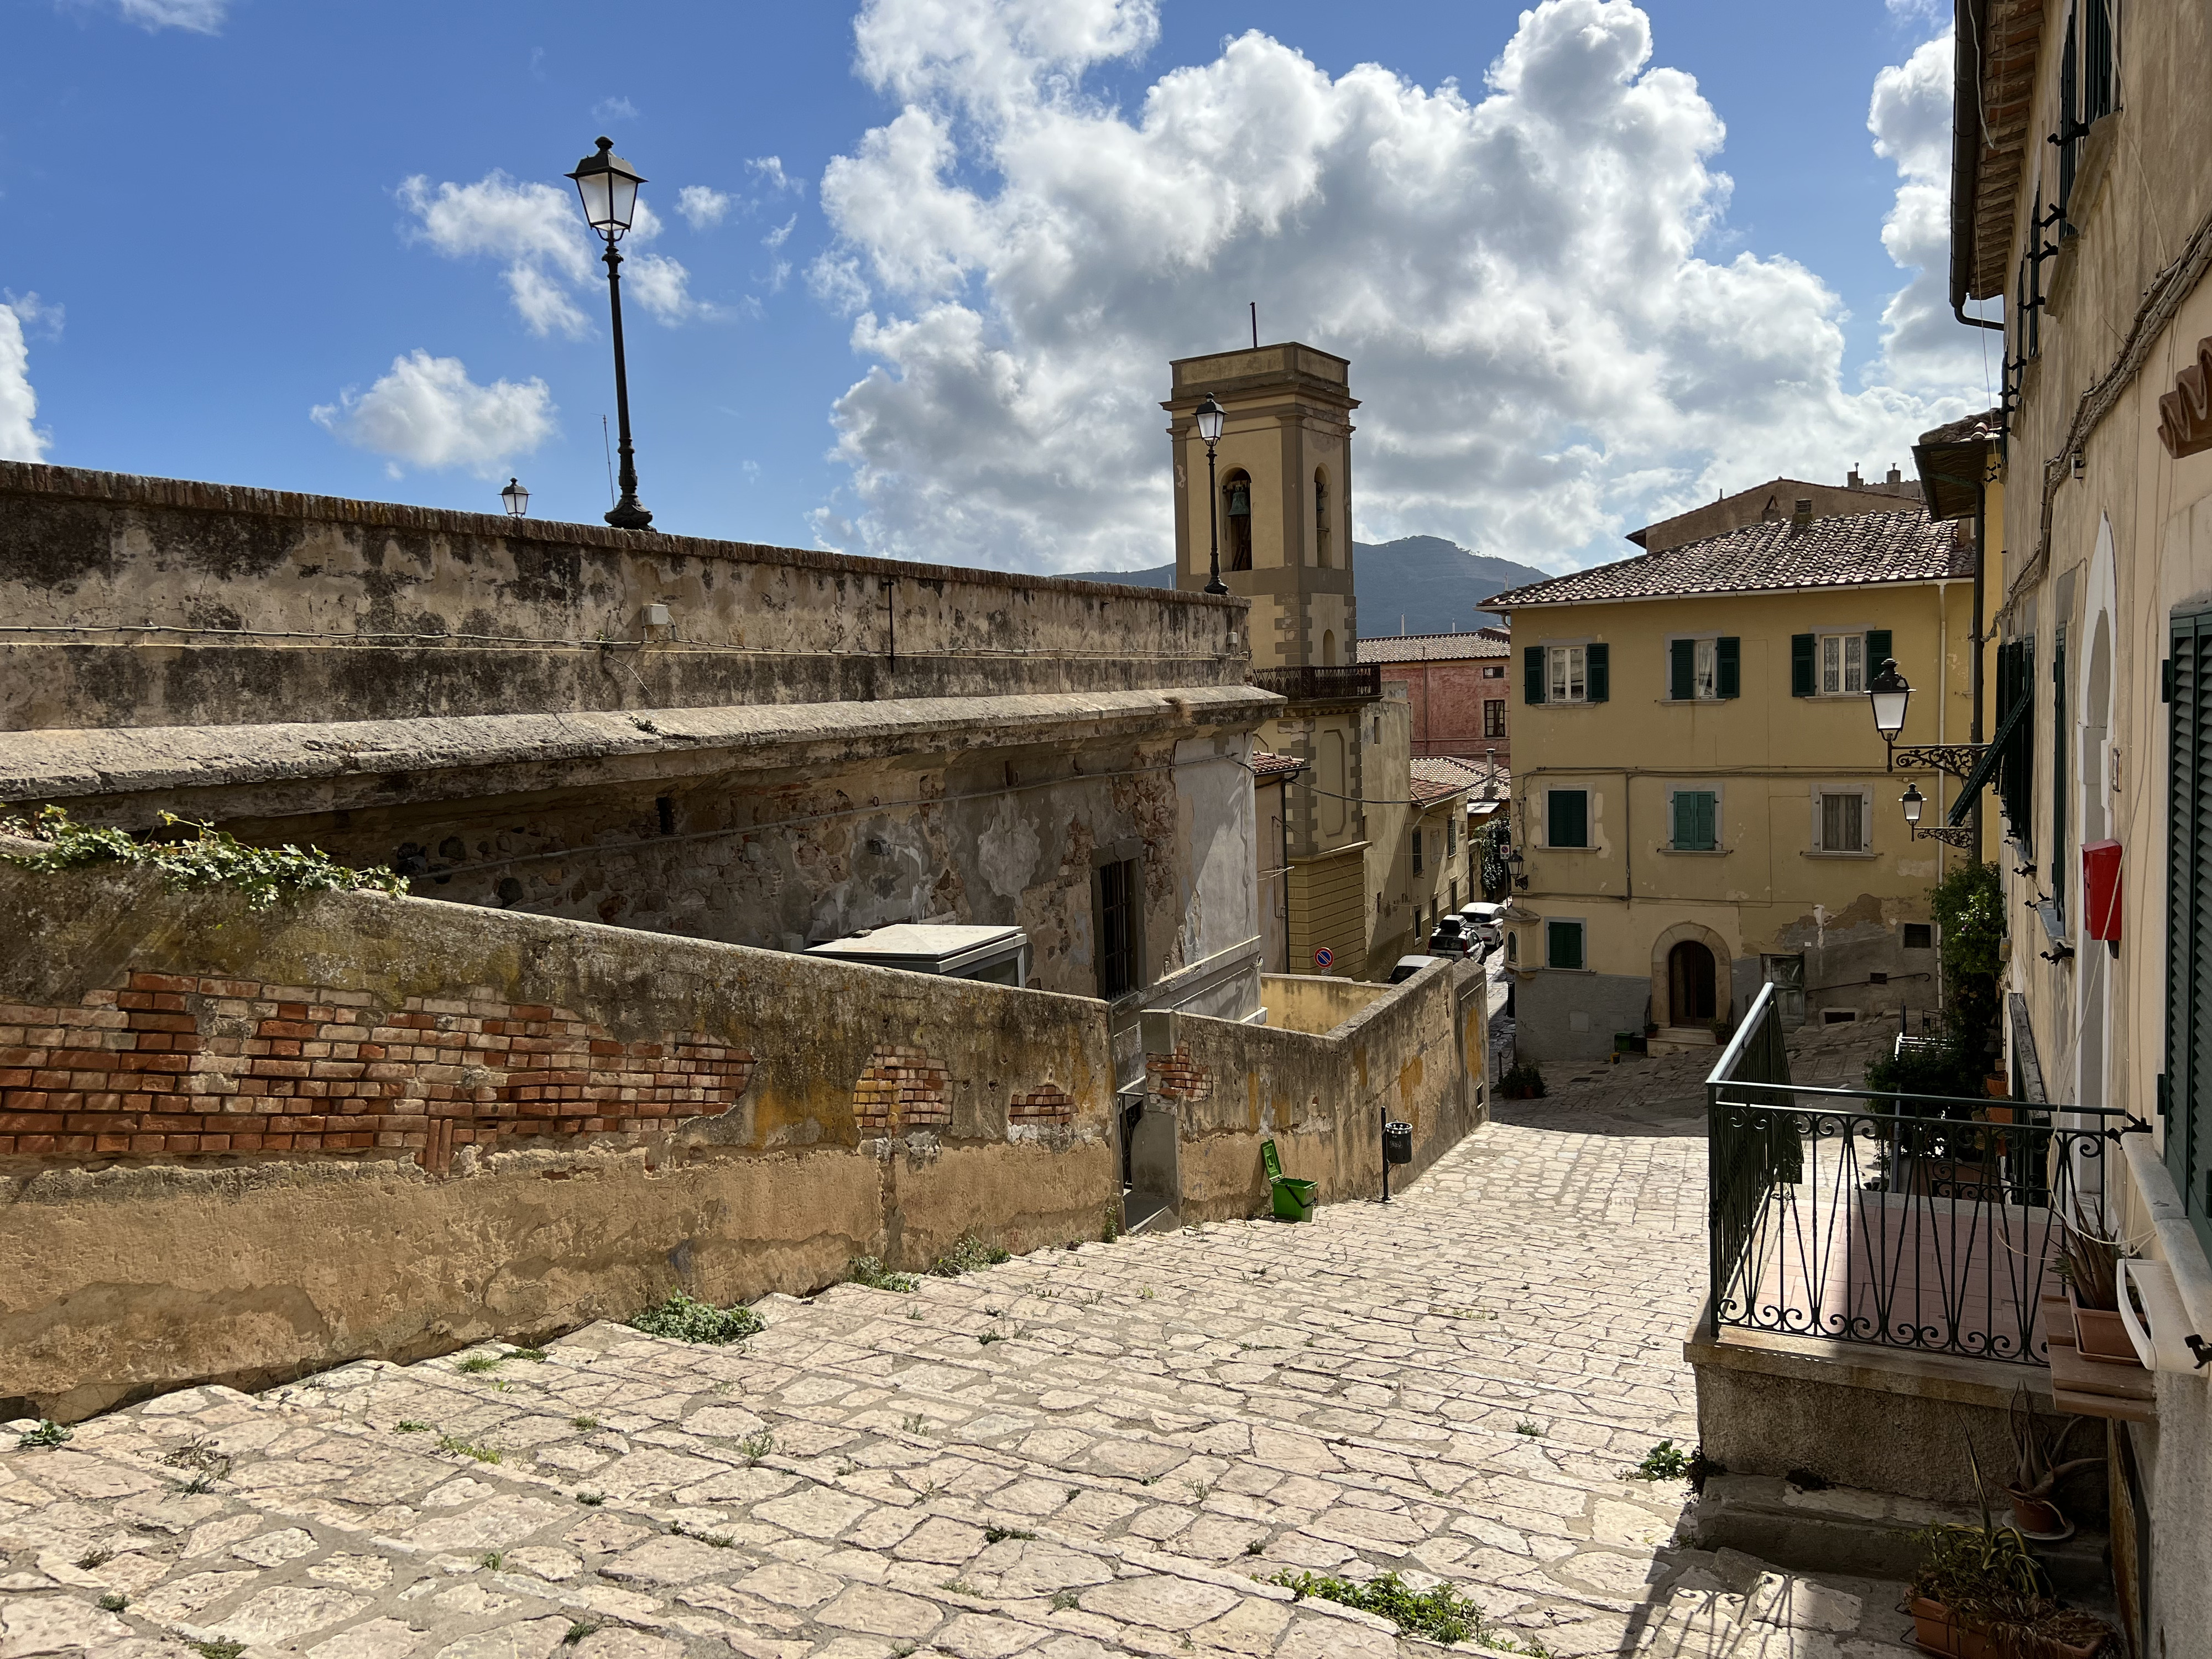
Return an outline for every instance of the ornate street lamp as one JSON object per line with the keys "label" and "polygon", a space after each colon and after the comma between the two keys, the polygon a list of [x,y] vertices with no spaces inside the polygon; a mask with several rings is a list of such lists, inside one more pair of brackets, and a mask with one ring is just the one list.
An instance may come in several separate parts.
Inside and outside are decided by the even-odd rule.
{"label": "ornate street lamp", "polygon": [[519,519],[526,515],[531,493],[520,484],[518,479],[511,477],[509,484],[500,492],[501,499],[509,516]]}
{"label": "ornate street lamp", "polygon": [[1938,826],[1924,830],[1919,828],[1927,800],[1914,782],[1909,782],[1907,791],[1899,799],[1911,839],[1934,839],[1962,849],[1972,848],[1976,843],[1975,831],[1972,825]]}
{"label": "ornate street lamp", "polygon": [[1969,777],[1990,745],[1979,744],[1947,744],[1898,746],[1896,740],[1902,730],[1912,688],[1899,671],[1894,659],[1884,659],[1879,672],[1869,684],[1867,694],[1878,732],[1883,738],[1887,753],[1887,769],[1894,770],[1900,761],[1908,767],[1939,770],[1963,779]]}
{"label": "ornate street lamp", "polygon": [[1899,671],[1894,659],[1885,659],[1868,686],[1868,694],[1876,726],[1886,743],[1893,745],[1904,727],[1911,688]]}
{"label": "ornate street lamp", "polygon": [[1908,825],[1916,829],[1921,821],[1924,806],[1925,798],[1917,789],[1917,783],[1909,783],[1907,791],[1899,800]]}
{"label": "ornate street lamp", "polygon": [[622,495],[616,507],[605,515],[606,522],[617,527],[642,531],[650,526],[653,515],[639,503],[629,412],[618,273],[621,258],[617,244],[633,224],[638,186],[646,180],[611,152],[611,140],[603,136],[597,140],[597,154],[582,159],[568,177],[576,184],[587,222],[606,243],[603,258],[609,276],[619,436],[619,483]]}
{"label": "ornate street lamp", "polygon": [[1203,591],[1209,594],[1224,595],[1231,592],[1221,579],[1218,559],[1218,507],[1216,478],[1216,446],[1223,430],[1225,412],[1210,393],[1194,412],[1198,433],[1207,447],[1210,552],[1210,580]]}

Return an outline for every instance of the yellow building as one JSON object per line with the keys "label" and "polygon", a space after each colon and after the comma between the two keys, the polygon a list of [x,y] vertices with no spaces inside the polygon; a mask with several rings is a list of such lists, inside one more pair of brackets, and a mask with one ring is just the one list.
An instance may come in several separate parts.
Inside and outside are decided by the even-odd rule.
{"label": "yellow building", "polygon": [[1802,501],[1792,516],[1517,589],[1486,604],[1511,613],[1517,664],[1511,835],[1522,856],[1516,909],[1536,919],[1508,927],[1520,1054],[1535,1060],[1601,1056],[1618,1034],[1657,1027],[1662,1043],[1710,1045],[1766,981],[1781,988],[1795,1018],[1831,1022],[1937,1000],[1928,891],[1963,852],[1909,830],[1898,803],[1909,782],[1929,799],[1924,825],[1939,823],[1957,783],[1930,771],[1886,773],[1865,691],[1868,678],[1893,656],[1917,688],[1902,744],[1966,743],[1973,715],[1973,555],[1970,533],[1913,509],[1820,520]]}

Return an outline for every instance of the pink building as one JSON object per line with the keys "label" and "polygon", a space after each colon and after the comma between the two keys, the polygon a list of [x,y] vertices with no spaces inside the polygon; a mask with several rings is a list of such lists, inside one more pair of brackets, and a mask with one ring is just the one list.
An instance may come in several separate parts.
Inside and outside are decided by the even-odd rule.
{"label": "pink building", "polygon": [[1507,720],[1510,650],[1508,629],[1498,625],[1468,632],[1361,639],[1358,644],[1358,662],[1379,665],[1382,681],[1404,684],[1411,705],[1412,752],[1415,759],[1444,756],[1483,759],[1492,750],[1498,763],[1510,765]]}

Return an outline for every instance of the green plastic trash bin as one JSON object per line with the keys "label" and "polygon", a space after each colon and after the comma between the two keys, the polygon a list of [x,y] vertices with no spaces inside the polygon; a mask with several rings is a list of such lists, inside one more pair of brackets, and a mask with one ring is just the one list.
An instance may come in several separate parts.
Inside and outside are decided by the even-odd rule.
{"label": "green plastic trash bin", "polygon": [[1316,1201],[1316,1185],[1313,1182],[1283,1176],[1275,1145],[1271,1139],[1262,1143],[1262,1164],[1270,1183],[1274,1218],[1292,1222],[1311,1221]]}

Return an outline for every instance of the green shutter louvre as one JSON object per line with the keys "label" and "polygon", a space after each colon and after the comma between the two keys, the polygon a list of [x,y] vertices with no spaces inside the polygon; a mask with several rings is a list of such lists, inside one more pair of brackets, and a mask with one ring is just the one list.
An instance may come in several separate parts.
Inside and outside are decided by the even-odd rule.
{"label": "green shutter louvre", "polygon": [[1815,636],[1810,633],[1794,635],[1791,639],[1791,693],[1792,696],[1808,697],[1815,695],[1817,686],[1815,666],[1816,647]]}
{"label": "green shutter louvre", "polygon": [[1586,848],[1589,844],[1587,792],[1578,790],[1553,790],[1547,792],[1546,821],[1547,844],[1551,848]]}
{"label": "green shutter louvre", "polygon": [[1524,648],[1524,702],[1530,707],[1544,703],[1546,692],[1546,655],[1544,647],[1531,646]]}
{"label": "green shutter louvre", "polygon": [[1586,647],[1587,700],[1591,702],[1601,702],[1609,700],[1609,647],[1603,643],[1594,643]]}
{"label": "green shutter louvre", "polygon": [[1677,639],[1669,641],[1669,697],[1677,701],[1692,700],[1695,695],[1695,641],[1688,639]]}
{"label": "green shutter louvre", "polygon": [[2061,623],[2055,631],[2052,664],[2053,696],[2052,840],[2049,857],[2054,875],[2051,891],[2063,917],[2068,885],[2063,877],[2067,857],[2067,800],[2069,773],[2069,721],[2067,701],[2067,628]]}
{"label": "green shutter louvre", "polygon": [[1882,662],[1893,657],[1893,632],[1887,629],[1869,630],[1865,636],[1865,675],[1869,679],[1879,672]]}
{"label": "green shutter louvre", "polygon": [[1547,964],[1551,968],[1579,970],[1583,967],[1583,928],[1579,922],[1547,922]]}
{"label": "green shutter louvre", "polygon": [[1676,851],[1709,851],[1717,848],[1717,796],[1711,791],[1677,791],[1673,797],[1673,846]]}
{"label": "green shutter louvre", "polygon": [[2207,1192],[2208,1128],[2212,1128],[2212,613],[2174,617],[2172,635],[2166,958],[2166,1055],[2168,1107],[2165,1158],[2203,1247],[2212,1252],[2212,1194]]}
{"label": "green shutter louvre", "polygon": [[1720,699],[1733,699],[1741,696],[1741,640],[1735,636],[1723,636],[1717,642],[1717,693]]}

